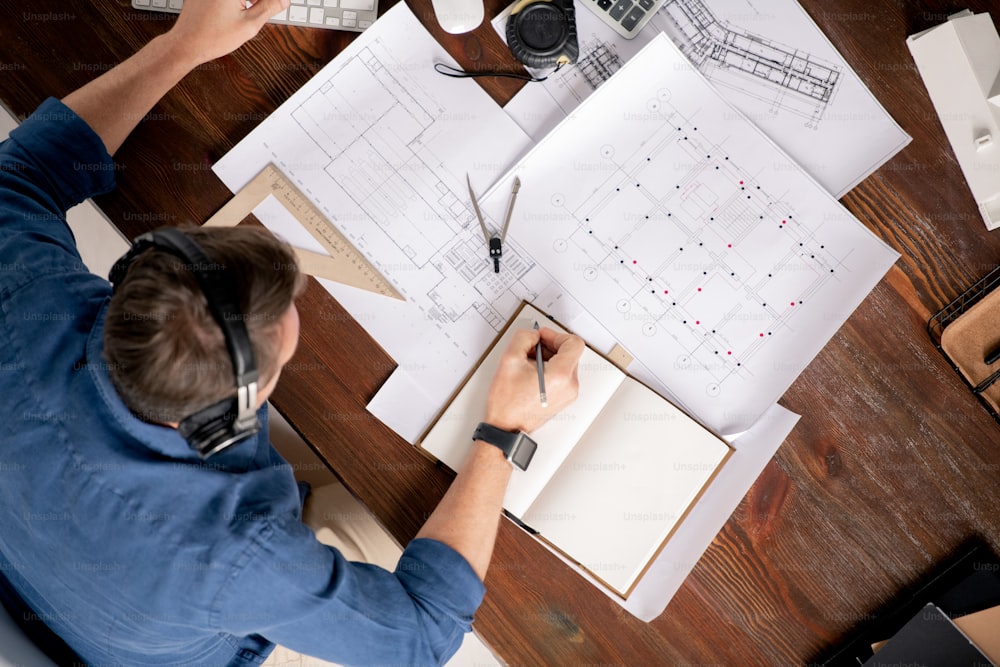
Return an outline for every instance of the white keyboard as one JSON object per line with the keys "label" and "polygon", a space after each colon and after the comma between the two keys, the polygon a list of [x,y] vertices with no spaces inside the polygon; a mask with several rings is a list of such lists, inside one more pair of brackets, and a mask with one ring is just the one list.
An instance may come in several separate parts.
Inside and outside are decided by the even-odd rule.
{"label": "white keyboard", "polygon": [[[353,31],[360,32],[371,26],[377,17],[378,0],[291,0],[291,5],[285,10],[270,19],[271,23]],[[131,0],[132,7],[143,10],[179,13],[183,5],[183,0]]]}

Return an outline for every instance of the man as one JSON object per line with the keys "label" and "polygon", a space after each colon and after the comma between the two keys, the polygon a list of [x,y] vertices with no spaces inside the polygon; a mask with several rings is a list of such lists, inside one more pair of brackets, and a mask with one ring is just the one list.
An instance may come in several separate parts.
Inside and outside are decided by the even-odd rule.
{"label": "man", "polygon": [[[293,301],[300,283],[286,248],[258,232],[243,230],[195,230],[189,233],[210,260],[246,286],[239,297],[261,373],[256,403],[263,430],[203,461],[175,429],[186,413],[231,394],[232,369],[221,333],[205,313],[205,296],[177,258],[153,248],[137,257],[116,289],[83,267],[63,215],[73,203],[113,188],[112,154],[156,101],[191,69],[238,47],[288,0],[260,0],[248,9],[229,1],[189,0],[173,28],[117,67],[59,102],[50,98],[0,148],[0,377],[5,389],[0,418],[0,599],[36,633],[49,629],[65,642],[65,654],[101,665],[258,665],[276,644],[342,664],[441,664],[456,650],[480,602],[511,466],[497,447],[476,440],[451,487],[392,571],[346,560],[338,550],[320,544],[301,520],[301,501],[290,471],[267,441],[265,402],[296,347],[300,325]],[[545,330],[519,332],[501,362],[482,415],[485,422],[508,431],[530,432],[574,399],[582,340]],[[533,349],[540,339],[547,351],[546,382],[550,407],[539,407]]]}

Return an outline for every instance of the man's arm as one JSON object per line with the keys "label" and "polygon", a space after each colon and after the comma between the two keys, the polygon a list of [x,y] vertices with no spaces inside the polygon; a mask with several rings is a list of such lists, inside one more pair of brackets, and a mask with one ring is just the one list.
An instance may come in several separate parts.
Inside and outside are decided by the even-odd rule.
{"label": "man's arm", "polygon": [[111,70],[64,98],[63,102],[86,121],[101,138],[109,154],[113,154],[138,123],[165,94],[195,67],[231,52],[255,35],[267,20],[287,6],[290,0],[258,0],[250,9],[243,9],[239,0],[187,0],[173,28],[165,34],[153,39],[135,54]]}
{"label": "man's arm", "polygon": [[[574,400],[578,391],[577,366],[585,344],[580,338],[544,328],[540,330],[522,330],[517,332],[501,360],[489,392],[484,421],[505,430],[531,432]],[[493,551],[503,500],[511,473],[511,466],[497,447],[477,440],[473,445],[456,478],[416,537],[436,539],[448,545],[464,556],[480,579],[484,579]],[[534,353],[539,336],[549,356],[545,368],[548,407],[542,408],[539,401],[537,369]]]}

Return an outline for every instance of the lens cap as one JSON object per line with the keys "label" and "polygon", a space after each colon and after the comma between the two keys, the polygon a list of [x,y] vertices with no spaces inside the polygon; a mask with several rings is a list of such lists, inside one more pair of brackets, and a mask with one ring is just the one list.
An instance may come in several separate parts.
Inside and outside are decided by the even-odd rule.
{"label": "lens cap", "polygon": [[527,6],[517,14],[516,29],[522,43],[529,49],[539,56],[551,55],[560,51],[565,43],[569,32],[566,17],[562,10],[550,2],[538,2]]}

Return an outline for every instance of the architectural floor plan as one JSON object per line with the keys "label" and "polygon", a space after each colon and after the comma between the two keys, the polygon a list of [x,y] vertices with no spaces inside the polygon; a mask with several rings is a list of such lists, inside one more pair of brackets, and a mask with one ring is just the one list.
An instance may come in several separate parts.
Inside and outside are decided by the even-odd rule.
{"label": "architectural floor plan", "polygon": [[804,117],[810,127],[817,127],[836,92],[841,76],[841,67],[804,50],[784,45],[718,18],[702,0],[668,0],[660,12],[660,26],[696,67],[716,86],[729,87],[765,102],[773,113],[790,112]]}
{"label": "architectural floor plan", "polygon": [[[657,382],[693,414],[724,434],[745,429],[774,403],[894,261],[896,255],[768,141],[760,131],[726,104],[662,34],[593,94],[513,170],[524,185],[510,235],[553,275],[554,280],[651,371]],[[508,185],[503,180],[491,194],[501,200]],[[615,129],[596,133],[594,128],[612,121]]]}
{"label": "architectural floor plan", "polygon": [[[450,60],[404,5],[386,14],[216,165],[215,170],[235,192],[269,162],[274,164],[308,196],[330,220],[407,299],[399,303],[334,283],[325,283],[329,290],[404,368],[419,369],[422,386],[434,396],[446,396],[462,373],[461,364],[471,364],[482,352],[481,342],[493,338],[522,299],[531,299],[551,280],[530,256],[519,253],[517,243],[505,243],[501,273],[494,273],[487,257],[487,247],[470,205],[466,183],[466,172],[482,193],[530,146],[530,140],[472,80],[460,81],[443,77],[433,71],[433,63]],[[283,219],[279,207],[265,206],[257,214],[266,225],[305,248],[323,252],[308,236],[296,231],[294,221]]]}

